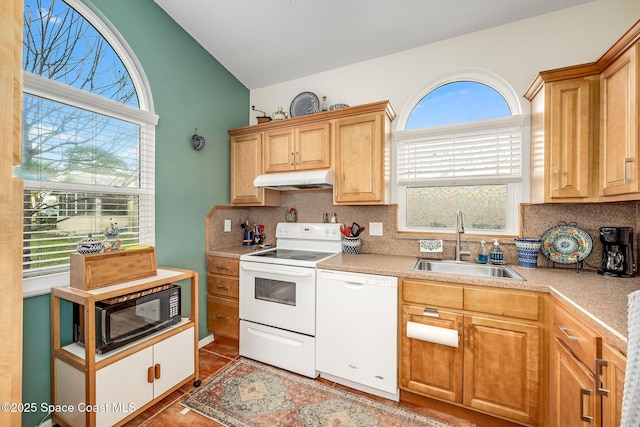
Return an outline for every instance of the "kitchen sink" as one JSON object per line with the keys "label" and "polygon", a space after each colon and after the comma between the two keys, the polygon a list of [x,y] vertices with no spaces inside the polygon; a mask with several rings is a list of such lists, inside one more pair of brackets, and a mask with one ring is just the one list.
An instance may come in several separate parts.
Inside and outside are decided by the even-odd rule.
{"label": "kitchen sink", "polygon": [[438,260],[433,260],[421,258],[417,258],[412,268],[413,271],[425,271],[437,273],[492,278],[504,278],[516,280],[526,280],[511,268],[504,265],[496,265],[478,264],[462,261]]}

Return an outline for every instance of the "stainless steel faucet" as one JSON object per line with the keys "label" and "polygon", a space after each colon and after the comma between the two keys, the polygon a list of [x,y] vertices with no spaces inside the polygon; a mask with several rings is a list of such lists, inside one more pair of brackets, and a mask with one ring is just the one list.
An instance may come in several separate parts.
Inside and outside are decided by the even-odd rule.
{"label": "stainless steel faucet", "polygon": [[462,251],[461,242],[461,236],[464,232],[463,217],[462,211],[458,209],[457,213],[456,224],[456,237],[455,260],[457,261],[461,261],[462,256],[466,256],[470,255],[470,250]]}

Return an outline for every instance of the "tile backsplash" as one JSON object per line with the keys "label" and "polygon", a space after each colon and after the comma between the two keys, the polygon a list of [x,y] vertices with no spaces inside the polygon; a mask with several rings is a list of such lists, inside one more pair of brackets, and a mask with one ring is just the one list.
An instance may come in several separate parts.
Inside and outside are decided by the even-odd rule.
{"label": "tile backsplash", "polygon": [[[366,228],[361,237],[361,253],[374,253],[449,259],[454,259],[455,234],[424,234],[396,232],[397,206],[333,206],[331,191],[315,191],[287,192],[281,194],[281,207],[234,207],[222,206],[214,207],[207,218],[207,250],[216,250],[242,244],[242,224],[247,218],[250,224],[265,224],[266,242],[275,243],[274,232],[277,223],[285,220],[285,215],[291,207],[296,209],[298,222],[322,222],[324,212],[330,217],[334,212],[339,223],[351,224],[355,222]],[[640,202],[621,202],[617,203],[549,204],[522,205],[522,237],[540,237],[545,231],[561,222],[573,223],[588,232],[594,242],[594,249],[585,261],[584,269],[594,269],[599,265],[602,254],[602,246],[599,240],[599,228],[605,226],[629,226],[639,230],[638,211]],[[471,252],[470,260],[475,260],[480,247],[480,240],[485,239],[491,249],[493,237],[464,234],[462,240],[464,250],[468,245]],[[509,264],[517,264],[517,255],[512,237],[498,239],[505,254],[505,261]],[[424,253],[420,251],[420,239],[443,240],[443,252]],[[369,222],[383,222],[382,236],[369,236]],[[224,232],[224,219],[232,220],[232,232]],[[547,259],[540,253],[537,266],[544,268],[547,264]],[[572,268],[572,266],[561,265],[556,267]],[[637,256],[637,237],[634,241]]]}

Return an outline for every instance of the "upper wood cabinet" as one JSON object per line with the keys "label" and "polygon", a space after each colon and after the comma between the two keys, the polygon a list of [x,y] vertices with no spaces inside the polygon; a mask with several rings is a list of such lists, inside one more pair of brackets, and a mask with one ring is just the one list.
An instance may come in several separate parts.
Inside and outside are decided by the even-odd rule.
{"label": "upper wood cabinet", "polygon": [[604,69],[600,77],[601,95],[601,107],[602,111],[600,145],[602,159],[600,167],[601,196],[619,196],[615,199],[637,199],[640,191],[639,181],[640,161],[637,157],[640,150],[640,141],[638,137],[640,87],[639,58],[638,51],[640,43],[636,43]]}
{"label": "upper wood cabinet", "polygon": [[391,121],[396,117],[389,103],[377,103],[377,107],[370,112],[351,117],[342,118],[335,121],[335,152],[334,167],[335,171],[334,194],[334,205],[384,205],[389,203],[390,191],[390,165]]}
{"label": "upper wood cabinet", "polygon": [[249,206],[279,206],[279,193],[271,190],[260,190],[253,186],[254,177],[264,173],[280,173],[299,170],[330,169],[334,170],[334,204],[355,205],[380,205],[389,203],[391,122],[396,115],[388,101],[374,103],[249,126],[228,131],[231,138],[231,204]]}
{"label": "upper wood cabinet", "polygon": [[582,202],[632,200],[640,199],[640,162],[637,156],[640,151],[640,105],[640,73],[639,68],[640,20],[596,62],[540,72],[524,96],[531,102],[531,201],[535,203],[548,202]]}
{"label": "upper wood cabinet", "polygon": [[286,127],[265,132],[264,153],[264,173],[298,170],[323,169],[331,168],[331,122],[319,122],[292,128]]}
{"label": "upper wood cabinet", "polygon": [[279,192],[256,188],[253,184],[254,179],[263,172],[262,161],[262,133],[254,133],[249,134],[236,136],[231,136],[230,147],[230,179],[231,183],[230,198],[232,205],[260,206],[279,206],[280,198]]}

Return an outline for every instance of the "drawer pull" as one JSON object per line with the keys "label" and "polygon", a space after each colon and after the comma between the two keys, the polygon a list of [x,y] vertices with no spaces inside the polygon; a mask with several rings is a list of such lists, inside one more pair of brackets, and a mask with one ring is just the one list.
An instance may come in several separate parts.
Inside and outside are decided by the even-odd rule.
{"label": "drawer pull", "polygon": [[349,368],[354,369],[358,369],[358,367],[354,365],[350,364],[349,365],[348,364]]}
{"label": "drawer pull", "polygon": [[581,421],[585,421],[590,423],[593,419],[593,417],[584,415],[584,396],[591,396],[591,390],[583,388],[581,388],[580,391],[580,417]]}
{"label": "drawer pull", "polygon": [[229,287],[224,286],[220,285],[216,285],[217,290],[218,289],[229,290]]}
{"label": "drawer pull", "polygon": [[148,368],[147,377],[148,375],[147,379],[148,383],[153,383],[154,381],[154,367],[150,367]]}
{"label": "drawer pull", "polygon": [[225,316],[219,314],[215,316],[217,317],[215,318],[223,320],[228,320],[228,318],[229,317]]}
{"label": "drawer pull", "polygon": [[603,359],[596,359],[595,372],[595,380],[596,394],[607,397],[609,394],[609,390],[602,387],[602,383],[600,377],[602,372],[602,368],[608,366],[608,361]]}
{"label": "drawer pull", "polygon": [[160,379],[161,375],[161,366],[160,364],[156,364],[154,367],[154,375],[155,379]]}
{"label": "drawer pull", "polygon": [[580,339],[580,338],[575,336],[569,335],[568,331],[569,329],[565,327],[559,326],[558,327],[558,328],[565,336],[568,340],[575,341],[579,341]]}
{"label": "drawer pull", "polygon": [[215,268],[219,270],[229,270],[229,267],[222,265],[216,265]]}

